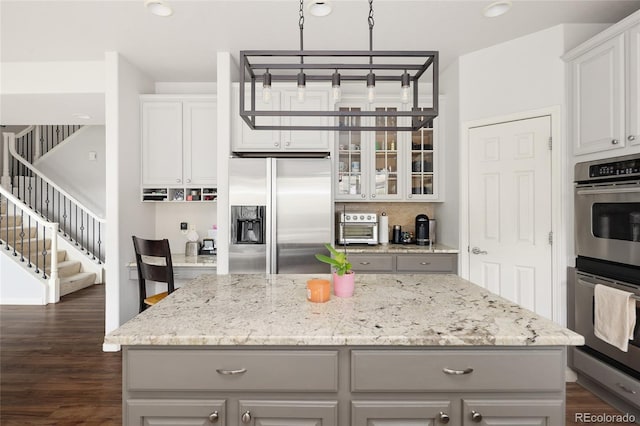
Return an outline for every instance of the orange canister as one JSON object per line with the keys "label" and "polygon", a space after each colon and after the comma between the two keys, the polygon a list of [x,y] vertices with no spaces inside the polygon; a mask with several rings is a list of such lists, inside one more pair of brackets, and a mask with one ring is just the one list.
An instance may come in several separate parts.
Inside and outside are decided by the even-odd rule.
{"label": "orange canister", "polygon": [[328,301],[330,297],[330,281],[325,279],[311,279],[307,281],[307,299],[312,302],[320,303]]}

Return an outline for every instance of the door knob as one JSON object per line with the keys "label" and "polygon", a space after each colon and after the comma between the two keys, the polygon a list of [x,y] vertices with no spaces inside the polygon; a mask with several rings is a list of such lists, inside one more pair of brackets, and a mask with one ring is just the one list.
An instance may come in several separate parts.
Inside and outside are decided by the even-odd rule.
{"label": "door knob", "polygon": [[250,413],[251,412],[247,411],[246,412],[242,414],[241,419],[242,423],[248,424],[249,423],[250,423],[252,418]]}
{"label": "door knob", "polygon": [[439,415],[439,419],[440,423],[447,424],[449,423],[450,419],[450,418],[446,413],[442,412],[440,412]]}
{"label": "door knob", "polygon": [[471,420],[477,423],[481,422],[483,417],[482,417],[481,413],[480,413],[473,410],[471,412]]}
{"label": "door knob", "polygon": [[481,249],[477,247],[473,247],[471,251],[472,253],[477,255],[479,254],[486,255],[487,253],[487,251],[481,250]]}
{"label": "door knob", "polygon": [[212,423],[216,423],[219,419],[219,416],[218,411],[215,411],[208,416],[208,420]]}

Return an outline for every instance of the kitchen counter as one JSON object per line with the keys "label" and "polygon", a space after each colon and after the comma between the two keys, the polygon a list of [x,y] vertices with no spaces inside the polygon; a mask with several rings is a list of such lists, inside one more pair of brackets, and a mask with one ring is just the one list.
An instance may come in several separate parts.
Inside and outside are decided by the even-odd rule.
{"label": "kitchen counter", "polygon": [[[180,254],[172,254],[172,263],[174,268],[179,267],[204,267],[217,268],[217,255],[209,255],[187,256],[181,252]],[[135,260],[128,264],[128,267],[131,268],[137,269],[137,266]],[[164,261],[161,262],[164,264]]]}
{"label": "kitchen counter", "polygon": [[332,296],[327,303],[316,304],[306,301],[306,280],[319,275],[203,275],[188,283],[152,308],[145,311],[105,337],[105,343],[123,345],[288,345],[469,346],[583,345],[584,341],[581,336],[455,275],[386,275],[356,274],[356,291],[351,299]]}
{"label": "kitchen counter", "polygon": [[[347,253],[369,253],[373,254],[396,253],[411,254],[434,253],[450,253],[455,254],[460,253],[458,249],[453,248],[440,244],[434,244],[431,248],[428,246],[419,246],[415,244],[394,244],[390,243],[385,245],[381,244],[375,245],[347,245]],[[344,246],[337,245],[336,247],[339,251],[343,250]]]}

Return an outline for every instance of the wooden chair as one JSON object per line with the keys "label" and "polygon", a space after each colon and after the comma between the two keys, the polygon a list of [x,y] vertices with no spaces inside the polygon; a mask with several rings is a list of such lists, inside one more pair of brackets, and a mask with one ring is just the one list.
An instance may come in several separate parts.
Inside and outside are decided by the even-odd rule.
{"label": "wooden chair", "polygon": [[[135,253],[138,272],[139,290],[139,313],[148,307],[157,303],[175,290],[174,283],[174,274],[169,243],[167,239],[159,240],[147,240],[132,236]],[[167,283],[167,291],[147,297],[146,292],[146,280]]]}

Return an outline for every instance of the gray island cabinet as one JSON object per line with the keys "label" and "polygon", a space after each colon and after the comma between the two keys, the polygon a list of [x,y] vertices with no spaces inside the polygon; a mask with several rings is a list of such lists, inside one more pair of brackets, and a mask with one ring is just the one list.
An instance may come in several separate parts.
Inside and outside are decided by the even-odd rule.
{"label": "gray island cabinet", "polygon": [[123,346],[123,423],[127,425],[381,426],[466,425],[563,425],[565,408],[565,346],[583,344],[583,337],[454,275],[365,275],[358,275],[353,298],[336,298],[319,304],[306,301],[306,281],[318,275],[206,275],[196,279],[105,337],[105,343]]}

